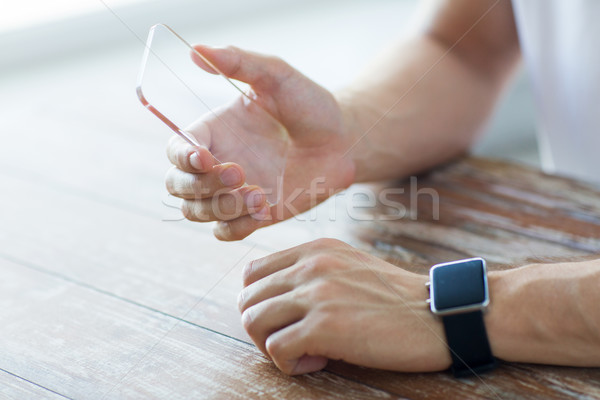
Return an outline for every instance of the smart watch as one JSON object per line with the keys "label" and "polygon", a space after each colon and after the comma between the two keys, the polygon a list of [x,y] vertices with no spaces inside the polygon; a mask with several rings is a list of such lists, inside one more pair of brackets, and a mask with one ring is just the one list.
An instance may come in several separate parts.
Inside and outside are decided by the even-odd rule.
{"label": "smart watch", "polygon": [[489,297],[486,264],[482,258],[472,258],[434,265],[430,270],[429,276],[430,280],[427,284],[430,294],[428,301],[431,311],[442,319],[446,337],[452,360],[451,369],[455,377],[462,377],[480,373],[493,369],[497,363],[491,351],[483,318],[483,313],[489,303]]}

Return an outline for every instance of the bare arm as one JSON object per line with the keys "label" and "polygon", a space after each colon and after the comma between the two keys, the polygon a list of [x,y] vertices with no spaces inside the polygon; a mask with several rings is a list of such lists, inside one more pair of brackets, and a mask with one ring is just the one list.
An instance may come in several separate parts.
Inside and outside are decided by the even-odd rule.
{"label": "bare arm", "polygon": [[600,299],[600,260],[589,261],[531,265],[513,270],[490,274],[490,286],[492,302],[486,318],[486,323],[493,353],[499,357],[508,361],[567,365],[574,366],[600,366],[600,312],[598,306]]}
{"label": "bare arm", "polygon": [[424,170],[458,155],[470,146],[488,117],[503,87],[514,70],[519,60],[519,50],[511,3],[507,0],[494,1],[447,0],[425,3],[418,29],[414,36],[390,49],[378,59],[347,89],[336,95],[346,117],[350,151],[356,166],[356,182],[369,181],[399,177]]}

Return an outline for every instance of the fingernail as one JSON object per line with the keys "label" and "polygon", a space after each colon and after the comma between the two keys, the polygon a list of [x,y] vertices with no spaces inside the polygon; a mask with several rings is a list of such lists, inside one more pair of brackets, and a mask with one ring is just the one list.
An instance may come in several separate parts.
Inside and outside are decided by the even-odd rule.
{"label": "fingernail", "polygon": [[259,208],[264,202],[264,197],[263,193],[259,190],[253,190],[246,195],[246,204],[248,208],[254,209],[258,210],[258,206]]}
{"label": "fingernail", "polygon": [[189,158],[190,165],[194,168],[198,170],[201,170],[202,168],[202,163],[199,155],[196,151],[192,153]]}
{"label": "fingernail", "polygon": [[225,186],[233,186],[240,183],[240,182],[242,178],[241,174],[236,167],[228,167],[221,173],[220,178],[222,182]]}
{"label": "fingernail", "polygon": [[258,221],[262,221],[269,220],[271,215],[270,212],[270,208],[267,204],[266,206],[256,213],[251,215],[253,218]]}

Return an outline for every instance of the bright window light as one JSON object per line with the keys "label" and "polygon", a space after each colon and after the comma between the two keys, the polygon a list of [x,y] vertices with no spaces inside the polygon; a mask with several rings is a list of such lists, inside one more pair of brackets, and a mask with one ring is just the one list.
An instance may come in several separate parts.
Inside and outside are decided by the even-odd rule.
{"label": "bright window light", "polygon": [[[32,26],[85,14],[103,9],[104,7],[101,0],[19,0],[19,1],[4,2],[0,16],[0,33]],[[128,4],[142,2],[148,0],[104,0],[107,5],[111,7],[120,6]]]}

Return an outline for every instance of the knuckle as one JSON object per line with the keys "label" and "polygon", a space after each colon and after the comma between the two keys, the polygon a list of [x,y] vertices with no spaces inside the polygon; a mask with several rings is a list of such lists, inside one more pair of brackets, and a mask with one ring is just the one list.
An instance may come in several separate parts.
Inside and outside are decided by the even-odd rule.
{"label": "knuckle", "polygon": [[243,313],[245,309],[245,304],[247,296],[245,292],[245,289],[242,289],[238,295],[237,299],[237,303],[238,309],[241,313]]}
{"label": "knuckle", "polygon": [[333,256],[329,254],[325,253],[320,253],[318,254],[317,254],[312,257],[313,263],[317,268],[323,268],[327,269],[328,267],[336,262],[336,258]]}
{"label": "knuckle", "polygon": [[283,58],[280,57],[275,55],[269,55],[268,57],[267,55],[267,60],[273,65],[281,68],[282,67],[288,66],[288,65]]}
{"label": "knuckle", "polygon": [[311,242],[312,247],[319,249],[326,249],[331,248],[340,247],[345,245],[345,243],[337,239],[331,238],[320,238]]}
{"label": "knuckle", "polygon": [[193,201],[185,200],[182,202],[181,209],[182,213],[185,218],[191,221],[195,221],[194,217],[193,206]]}
{"label": "knuckle", "polygon": [[169,139],[167,143],[167,151],[168,153],[172,153],[177,147],[179,143],[179,139],[177,136],[173,135],[169,138]]}
{"label": "knuckle", "polygon": [[242,324],[244,328],[250,335],[254,334],[255,320],[253,313],[252,308],[249,308],[244,311],[241,318],[242,320]]}
{"label": "knuckle", "polygon": [[165,178],[165,185],[168,192],[173,195],[177,194],[176,187],[176,183],[177,179],[176,176],[177,172],[175,167],[171,167],[167,172]]}
{"label": "knuckle", "polygon": [[184,200],[181,207],[182,213],[185,218],[189,220],[194,222],[198,222],[200,221],[197,216],[196,209],[196,201],[190,200]]}
{"label": "knuckle", "polygon": [[189,156],[192,150],[187,146],[183,146],[172,138],[167,148],[167,156],[170,162],[181,169],[189,169],[190,166],[189,161]]}
{"label": "knuckle", "polygon": [[181,150],[176,152],[176,159],[177,165],[181,168],[185,169],[189,169],[190,165],[189,164],[189,153],[190,152]]}
{"label": "knuckle", "polygon": [[227,45],[226,47],[225,45],[225,50],[232,52],[238,52],[240,51],[239,47],[232,45]]}
{"label": "knuckle", "polygon": [[319,282],[312,286],[307,297],[311,299],[314,304],[318,304],[321,308],[331,297],[335,297],[335,291],[334,285],[329,282]]}
{"label": "knuckle", "polygon": [[196,149],[192,147],[186,143],[186,144],[181,146],[176,153],[176,164],[181,170],[192,173],[197,173],[197,169],[191,165],[190,157],[195,153],[199,154]]}
{"label": "knuckle", "polygon": [[206,182],[206,180],[197,175],[193,175],[193,179],[190,184],[193,192],[194,197],[198,199],[210,197],[212,191],[209,186],[210,182]]}
{"label": "knuckle", "polygon": [[234,63],[230,66],[230,70],[225,73],[230,76],[234,76],[243,68],[242,63],[243,63],[243,59],[241,50],[238,47],[230,45],[225,47],[225,50],[229,52],[230,54],[234,55],[235,60]]}
{"label": "knuckle", "polygon": [[269,75],[276,78],[274,82],[274,87],[271,89],[279,89],[285,82],[297,77],[296,70],[292,67],[283,59],[279,57],[275,56],[269,56],[268,59],[269,71]]}
{"label": "knuckle", "polygon": [[323,275],[327,273],[331,266],[336,260],[331,256],[326,254],[318,254],[309,258],[304,264],[302,268],[306,274],[310,277],[318,277]]}
{"label": "knuckle", "polygon": [[[310,324],[314,332],[327,332],[328,335],[335,335],[339,330],[339,324],[338,322],[339,318],[332,318],[331,315],[337,310],[332,310],[332,306],[328,304],[324,304],[316,307],[311,318]],[[314,347],[319,345],[319,343],[312,342],[312,344],[309,340],[308,346],[312,347],[312,351],[317,351]]]}
{"label": "knuckle", "polygon": [[206,209],[201,201],[191,200],[184,200],[182,204],[182,211],[185,217],[190,220],[196,222],[208,222],[212,220],[210,212]]}
{"label": "knuckle", "polygon": [[269,355],[274,359],[277,360],[280,358],[282,350],[282,342],[277,340],[271,336],[269,336],[266,341],[265,346]]}
{"label": "knuckle", "polygon": [[195,209],[194,215],[197,222],[209,222],[213,220],[211,213],[202,206],[201,203],[197,203]]}
{"label": "knuckle", "polygon": [[184,171],[175,166],[174,166],[168,170],[165,179],[165,184],[167,189],[170,194],[181,197],[182,196],[188,196],[192,195],[196,198],[202,198],[207,190],[203,187],[203,183],[196,174],[192,174]]}
{"label": "knuckle", "polygon": [[244,265],[242,272],[242,278],[244,287],[246,287],[252,283],[252,276],[255,269],[255,264],[258,260],[252,260]]}
{"label": "knuckle", "polygon": [[292,67],[282,58],[278,56],[273,55],[269,55],[267,59],[270,65],[274,68],[276,72],[283,73],[287,73]]}
{"label": "knuckle", "polygon": [[171,163],[174,163],[175,158],[174,157],[175,152],[176,154],[177,143],[176,138],[175,136],[171,136],[167,143],[166,150],[166,154],[168,158]]}

